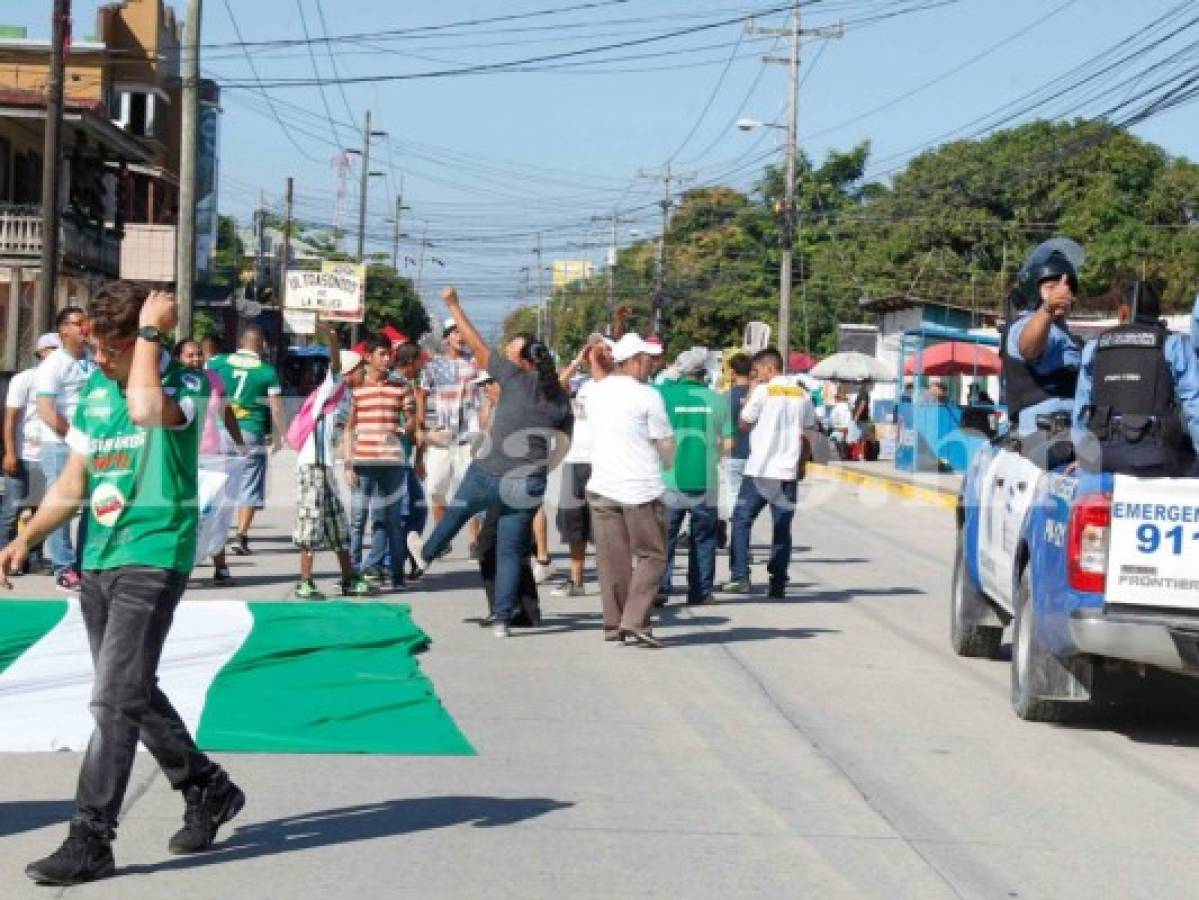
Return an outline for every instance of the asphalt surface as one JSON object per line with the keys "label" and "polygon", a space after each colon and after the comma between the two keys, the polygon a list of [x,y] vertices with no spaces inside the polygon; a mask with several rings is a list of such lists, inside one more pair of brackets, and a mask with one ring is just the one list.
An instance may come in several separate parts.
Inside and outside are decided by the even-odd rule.
{"label": "asphalt surface", "polygon": [[[1199,894],[1199,857],[1192,848],[1199,805],[1195,696],[1070,727],[1024,724],[1010,712],[1007,662],[956,659],[947,645],[948,595],[953,542],[951,511],[849,484],[816,481],[800,490],[809,504],[797,519],[788,599],[768,602],[759,565],[755,593],[691,611],[671,602],[655,627],[665,650],[618,647],[601,641],[595,581],[584,598],[543,599],[546,627],[502,641],[470,622],[485,605],[458,540],[454,555],[404,598],[435,643],[421,663],[479,755],[468,758],[221,755],[250,800],[207,856],[172,858],[165,843],[180,821],[181,801],[140,753],[117,843],[118,878],[65,891],[35,887],[22,877],[23,864],[53,849],[63,835],[79,761],[77,754],[7,755],[0,762],[0,896],[5,898],[550,897],[1187,898]],[[295,557],[286,538],[292,512],[274,509],[256,531],[255,556],[235,562],[236,591],[197,588],[190,595],[282,600],[291,589]],[[26,580],[19,595],[46,594],[45,581]],[[332,558],[323,556],[319,570],[332,579]],[[287,472],[272,487],[287,497]]]}

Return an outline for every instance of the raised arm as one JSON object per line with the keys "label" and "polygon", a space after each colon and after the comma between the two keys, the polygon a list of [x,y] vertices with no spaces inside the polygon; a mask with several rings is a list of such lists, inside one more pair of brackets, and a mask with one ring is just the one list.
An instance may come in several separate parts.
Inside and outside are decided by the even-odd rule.
{"label": "raised arm", "polygon": [[[127,402],[129,415],[133,423],[143,428],[177,428],[186,424],[190,419],[177,401],[163,392],[160,368],[161,345],[157,341],[147,340],[139,336],[135,342],[127,389]],[[140,313],[139,326],[156,328],[159,332],[169,332],[175,327],[177,320],[177,308],[174,296],[168,292],[154,291],[147,298]]]}
{"label": "raised arm", "polygon": [[471,350],[477,364],[482,368],[486,369],[490,361],[491,350],[464,311],[455,288],[450,286],[443,289],[442,298],[455,322]]}

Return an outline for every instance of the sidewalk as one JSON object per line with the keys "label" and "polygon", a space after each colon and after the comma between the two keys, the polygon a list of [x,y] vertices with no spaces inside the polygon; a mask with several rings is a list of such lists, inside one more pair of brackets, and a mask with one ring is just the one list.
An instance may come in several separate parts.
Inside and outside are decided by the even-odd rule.
{"label": "sidewalk", "polygon": [[809,470],[818,476],[861,485],[911,499],[915,499],[954,508],[964,475],[954,472],[912,472],[897,470],[891,460],[882,460],[871,462],[835,460],[825,464],[809,464]]}

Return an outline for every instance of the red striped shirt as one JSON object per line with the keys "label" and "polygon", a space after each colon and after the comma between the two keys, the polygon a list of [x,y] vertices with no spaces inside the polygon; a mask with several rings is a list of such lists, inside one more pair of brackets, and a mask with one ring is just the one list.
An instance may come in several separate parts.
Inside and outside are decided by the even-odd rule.
{"label": "red striped shirt", "polygon": [[408,382],[388,382],[381,384],[366,384],[352,391],[354,414],[354,460],[408,464],[410,440],[402,430],[409,414],[404,407],[415,402],[415,393]]}

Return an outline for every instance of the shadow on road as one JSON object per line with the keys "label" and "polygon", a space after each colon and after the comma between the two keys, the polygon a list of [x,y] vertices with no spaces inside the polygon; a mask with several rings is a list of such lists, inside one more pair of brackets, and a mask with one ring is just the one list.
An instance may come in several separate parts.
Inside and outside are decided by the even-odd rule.
{"label": "shadow on road", "polygon": [[1133,675],[1107,673],[1100,687],[1102,700],[1099,708],[1089,710],[1076,721],[1063,726],[1072,730],[1109,731],[1120,734],[1137,743],[1192,748],[1199,747],[1199,680],[1162,671],[1151,671],[1144,679]]}
{"label": "shadow on road", "polygon": [[784,599],[768,599],[766,585],[754,588],[749,595],[735,595],[726,599],[726,595],[718,595],[715,607],[749,604],[788,604],[844,603],[861,598],[924,595],[926,591],[907,587],[875,588],[861,588],[834,590],[803,590],[816,585],[810,583],[788,583]]}
{"label": "shadow on road", "polygon": [[541,798],[507,798],[468,796],[443,796],[397,800],[312,812],[284,818],[248,824],[237,828],[231,836],[208,853],[199,856],[181,857],[155,864],[130,866],[121,870],[121,875],[145,874],[223,864],[261,857],[467,824],[482,828],[506,826],[571,807],[573,803]]}
{"label": "shadow on road", "polygon": [[75,811],[75,802],[68,800],[49,801],[39,800],[29,801],[0,801],[0,838],[38,829],[68,821]]}
{"label": "shadow on road", "polygon": [[823,634],[839,634],[840,630],[821,628],[778,628],[756,627],[737,627],[725,630],[710,630],[694,632],[678,635],[661,635],[661,639],[665,647],[691,646],[735,643],[772,640],[797,640],[808,639]]}

